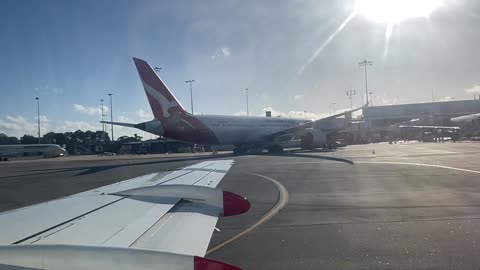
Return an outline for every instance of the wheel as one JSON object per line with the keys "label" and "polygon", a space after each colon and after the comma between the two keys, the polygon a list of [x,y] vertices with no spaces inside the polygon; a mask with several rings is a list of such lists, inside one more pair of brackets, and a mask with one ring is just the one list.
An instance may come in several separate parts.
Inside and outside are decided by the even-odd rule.
{"label": "wheel", "polygon": [[274,145],[267,148],[267,149],[269,153],[283,153],[283,148],[281,146],[277,145]]}
{"label": "wheel", "polygon": [[236,155],[240,155],[245,153],[244,149],[237,147],[236,146],[233,150],[233,153]]}

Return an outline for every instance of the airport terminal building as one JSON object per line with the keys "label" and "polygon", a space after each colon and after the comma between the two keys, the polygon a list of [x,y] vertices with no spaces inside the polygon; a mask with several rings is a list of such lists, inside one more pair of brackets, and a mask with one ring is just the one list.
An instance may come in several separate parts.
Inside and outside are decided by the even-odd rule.
{"label": "airport terminal building", "polygon": [[448,125],[449,119],[458,116],[472,114],[480,112],[480,100],[460,100],[456,101],[437,102],[429,103],[404,104],[400,105],[374,106],[363,109],[363,117],[365,121],[370,128],[380,128],[415,119],[422,119],[422,125]]}
{"label": "airport terminal building", "polygon": [[[346,143],[350,144],[367,143],[373,141],[386,141],[392,131],[394,126],[399,124],[412,125],[458,126],[459,123],[452,123],[450,119],[459,116],[480,113],[480,100],[456,100],[454,101],[393,105],[381,106],[373,106],[364,108],[361,119],[353,119],[349,128],[341,132],[341,137],[346,138]],[[466,136],[480,132],[478,124],[460,123],[462,129],[462,135]]]}

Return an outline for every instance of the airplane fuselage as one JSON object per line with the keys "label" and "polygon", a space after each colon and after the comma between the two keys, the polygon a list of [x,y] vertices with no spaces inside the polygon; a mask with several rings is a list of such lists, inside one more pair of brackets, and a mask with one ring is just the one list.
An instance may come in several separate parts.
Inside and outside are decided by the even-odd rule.
{"label": "airplane fuselage", "polygon": [[236,145],[247,144],[264,143],[263,138],[264,136],[290,128],[297,126],[303,123],[309,122],[309,120],[291,119],[286,118],[264,117],[230,116],[212,115],[196,115],[195,117],[200,121],[214,133],[217,139],[219,144],[231,144]]}
{"label": "airplane fuselage", "polygon": [[[303,124],[312,120],[271,117],[257,117],[217,115],[190,115],[186,116],[180,116],[173,122],[165,121],[163,122],[157,119],[135,126],[138,128],[161,136],[165,136],[169,138],[201,144],[222,145],[241,145],[248,144],[265,143],[264,136]],[[162,125],[162,128],[148,128]]]}

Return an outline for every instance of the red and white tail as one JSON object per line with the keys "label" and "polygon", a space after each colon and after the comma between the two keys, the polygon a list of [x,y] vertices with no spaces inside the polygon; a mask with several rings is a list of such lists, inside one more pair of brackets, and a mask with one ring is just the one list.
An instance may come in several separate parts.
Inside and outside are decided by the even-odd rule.
{"label": "red and white tail", "polygon": [[180,103],[149,64],[144,60],[136,58],[133,58],[135,64],[143,85],[153,113],[155,117],[160,120],[168,118],[176,112],[184,114],[188,114]]}

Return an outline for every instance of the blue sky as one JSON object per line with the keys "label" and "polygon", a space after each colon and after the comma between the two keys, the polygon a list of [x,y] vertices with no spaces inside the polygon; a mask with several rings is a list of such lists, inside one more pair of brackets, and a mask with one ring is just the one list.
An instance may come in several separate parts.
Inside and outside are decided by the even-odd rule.
{"label": "blue sky", "polygon": [[[473,98],[473,93],[480,93],[480,57],[478,53],[480,17],[480,6],[473,0],[446,0],[426,18],[412,18],[394,26],[389,42],[385,42],[387,25],[360,15],[354,16],[336,36],[331,36],[353,12],[355,0],[333,1],[107,1],[1,1],[0,16],[0,60],[0,93],[0,132],[18,136],[26,133],[35,134],[36,96],[40,96],[43,130],[63,131],[79,129],[98,128],[100,98],[108,99],[107,93],[114,93],[114,120],[135,122],[151,119],[151,112],[132,61],[132,56],[145,59],[153,65],[162,67],[161,76],[186,108],[190,108],[187,79],[195,79],[194,88],[195,112],[209,114],[241,114],[245,112],[245,87],[250,88],[250,114],[262,115],[265,107],[271,108],[276,115],[297,116],[307,109],[310,118],[329,114],[329,104],[335,101],[337,109],[349,108],[345,91],[350,87],[364,92],[363,72],[356,63],[366,58],[375,62],[369,71],[369,84],[374,95],[373,105],[431,101],[432,89],[437,100]],[[137,131],[120,128],[117,134],[132,134]],[[355,106],[361,105],[361,98],[359,94],[353,98]]]}

